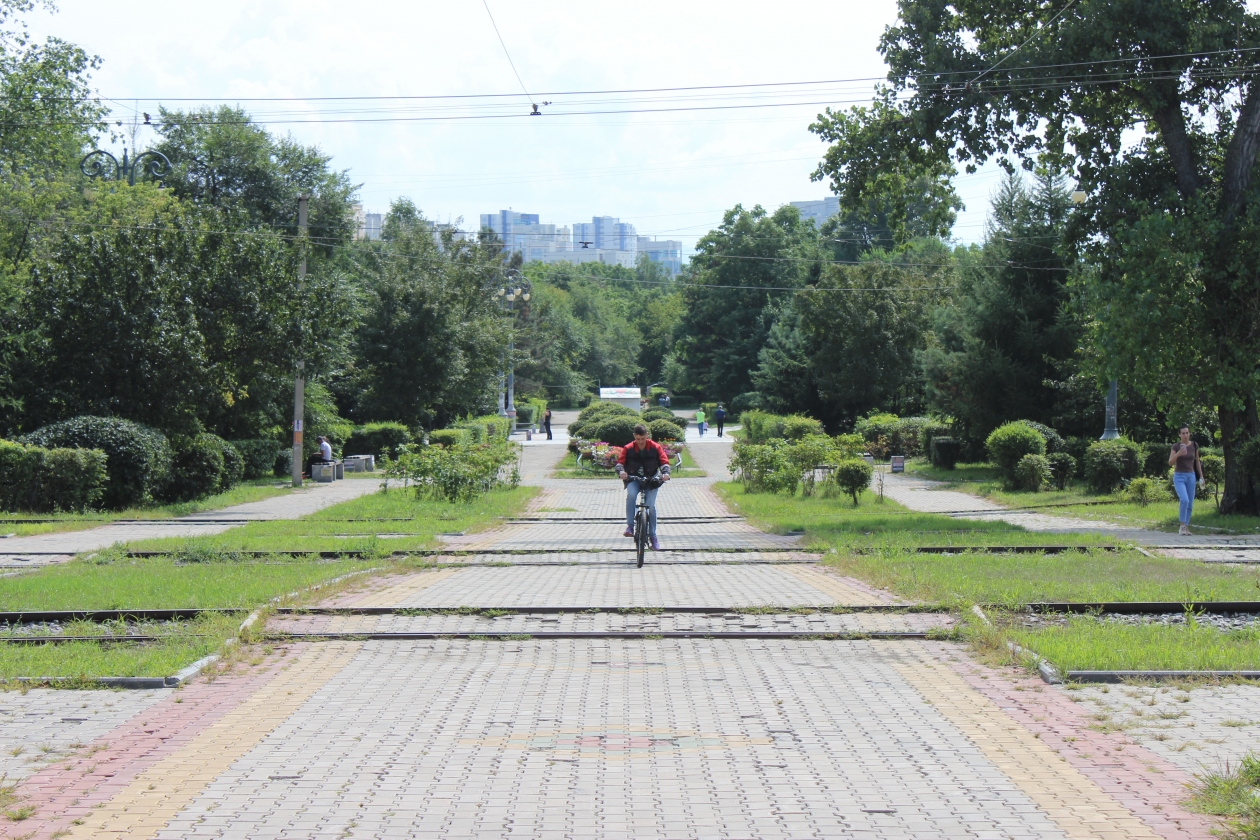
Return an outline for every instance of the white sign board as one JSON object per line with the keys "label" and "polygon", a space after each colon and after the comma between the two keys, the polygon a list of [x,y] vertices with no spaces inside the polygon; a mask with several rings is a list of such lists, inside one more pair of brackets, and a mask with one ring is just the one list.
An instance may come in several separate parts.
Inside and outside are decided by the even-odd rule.
{"label": "white sign board", "polygon": [[637,387],[600,387],[600,399],[613,399],[617,400],[633,398],[634,399],[641,399],[641,390]]}

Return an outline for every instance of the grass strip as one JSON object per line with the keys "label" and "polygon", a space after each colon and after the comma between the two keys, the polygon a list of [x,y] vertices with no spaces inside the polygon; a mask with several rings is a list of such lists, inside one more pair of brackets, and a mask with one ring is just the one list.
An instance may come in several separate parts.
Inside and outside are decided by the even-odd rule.
{"label": "grass strip", "polygon": [[[215,535],[140,540],[127,544],[131,550],[172,552],[215,551],[295,551],[330,552],[355,551],[383,557],[394,551],[419,550],[439,547],[438,535],[471,533],[500,524],[500,519],[519,514],[541,488],[525,487],[497,489],[471,502],[461,503],[416,498],[413,490],[396,487],[386,492],[372,493],[296,520],[277,520],[253,522]],[[375,522],[381,519],[392,520],[386,530]],[[385,531],[392,536],[382,538],[377,535]]]}
{"label": "grass strip", "polygon": [[150,520],[171,519],[253,502],[288,494],[292,488],[278,484],[275,478],[266,478],[240,484],[228,491],[191,502],[128,509],[120,511],[94,511],[80,515],[66,514],[43,518],[38,522],[28,521],[40,517],[25,517],[14,515],[7,518],[25,520],[8,524],[0,519],[0,532],[13,534],[18,537],[83,530],[100,526],[119,520],[139,519]]}
{"label": "grass strip", "polygon": [[1088,617],[1073,617],[1061,626],[1030,629],[1012,625],[1006,629],[1007,637],[1022,647],[1040,654],[1062,672],[1084,670],[1119,671],[1144,670],[1171,671],[1260,671],[1260,628],[1223,632],[1192,620],[1185,625],[1143,624],[1137,625],[1119,624]]}

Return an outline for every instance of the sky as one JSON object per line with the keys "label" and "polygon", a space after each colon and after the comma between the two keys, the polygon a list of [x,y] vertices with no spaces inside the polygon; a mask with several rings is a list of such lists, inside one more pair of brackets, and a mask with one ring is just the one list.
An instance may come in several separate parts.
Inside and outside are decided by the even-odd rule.
{"label": "sky", "polygon": [[[607,214],[635,224],[640,235],[682,240],[687,250],[735,204],[773,209],[788,202],[823,198],[829,189],[809,179],[826,147],[807,128],[826,104],[841,109],[870,100],[875,82],[886,72],[877,48],[879,36],[895,19],[895,0],[742,2],[551,4],[482,0],[353,3],[304,0],[189,2],[59,0],[57,13],[33,12],[27,21],[36,36],[57,35],[101,58],[93,84],[122,120],[135,113],[222,103],[239,104],[275,132],[324,149],[336,168],[349,170],[367,212],[382,212],[399,196],[410,197],[429,218],[476,229],[480,214],[506,209],[539,214],[543,223],[568,224]],[[963,243],[979,240],[999,172],[991,168],[955,182],[966,207],[954,231]],[[709,90],[601,93],[683,87]],[[337,101],[334,97],[412,97]],[[758,88],[714,89],[732,85],[765,85]],[[152,138],[142,127],[138,144]],[[528,116],[535,101],[542,116]]]}

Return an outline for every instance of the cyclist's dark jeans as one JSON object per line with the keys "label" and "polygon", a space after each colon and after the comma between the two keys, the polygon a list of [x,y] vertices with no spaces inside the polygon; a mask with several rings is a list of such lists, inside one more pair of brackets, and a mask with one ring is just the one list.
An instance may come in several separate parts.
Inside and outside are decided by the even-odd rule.
{"label": "cyclist's dark jeans", "polygon": [[[626,486],[627,491],[626,512],[628,530],[632,530],[634,526],[634,517],[636,512],[640,483],[639,479],[632,479]],[[656,518],[655,500],[659,487],[653,487],[646,490],[646,502],[649,508],[649,537],[656,537]]]}

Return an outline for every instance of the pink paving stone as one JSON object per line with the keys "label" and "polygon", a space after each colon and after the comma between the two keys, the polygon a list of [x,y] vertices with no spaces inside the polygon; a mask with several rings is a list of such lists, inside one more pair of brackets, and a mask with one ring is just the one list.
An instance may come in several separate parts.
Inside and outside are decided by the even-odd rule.
{"label": "pink paving stone", "polygon": [[996,670],[959,655],[958,648],[936,642],[930,645],[941,660],[950,665],[966,682],[1001,708],[1012,719],[1039,737],[1045,743],[1162,837],[1179,840],[1194,838],[1210,839],[1217,823],[1208,816],[1193,813],[1178,804],[1188,797],[1187,784],[1193,781],[1190,775],[1122,735],[1100,732],[1090,728],[1094,723],[1064,689],[1022,675],[1014,668]]}
{"label": "pink paving stone", "polygon": [[45,768],[19,783],[17,793],[23,800],[21,804],[37,808],[36,815],[22,822],[0,824],[0,837],[40,840],[71,826],[71,820],[90,814],[94,805],[108,801],[127,786],[137,774],[187,745],[196,735],[228,713],[272,679],[305,645],[287,645],[288,656],[273,655],[265,667],[238,670],[213,679],[199,678],[92,742],[83,752],[104,744],[104,748],[92,755],[81,755]]}

